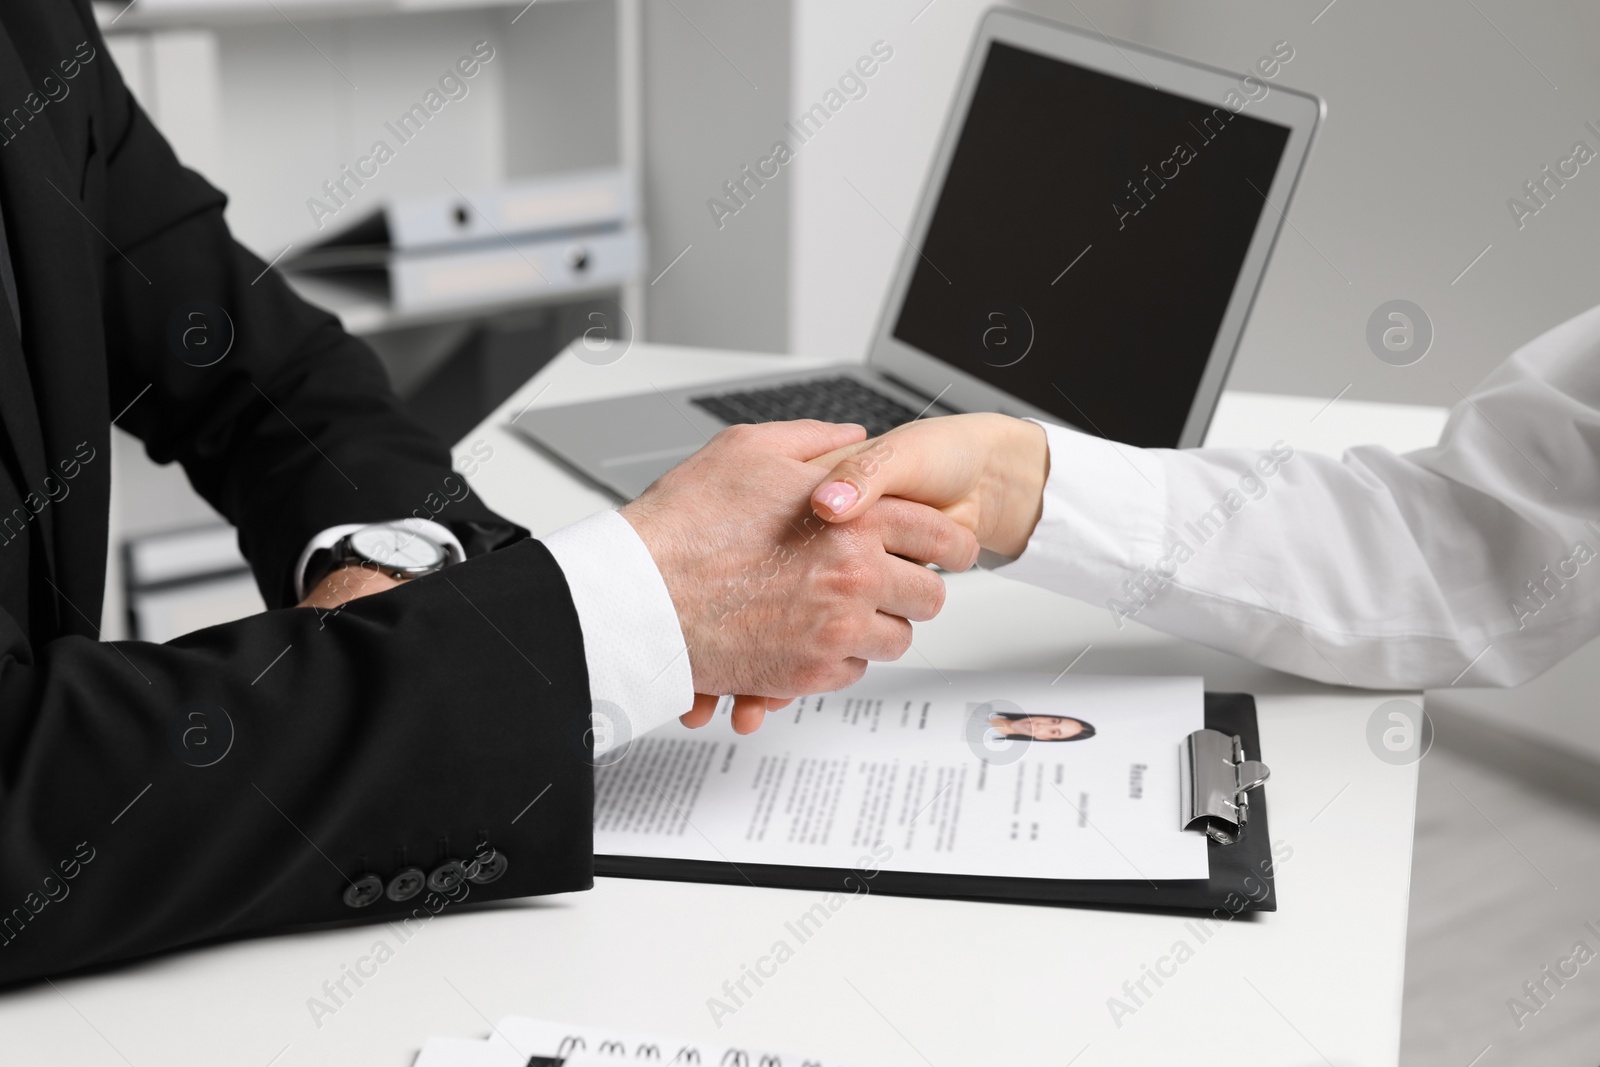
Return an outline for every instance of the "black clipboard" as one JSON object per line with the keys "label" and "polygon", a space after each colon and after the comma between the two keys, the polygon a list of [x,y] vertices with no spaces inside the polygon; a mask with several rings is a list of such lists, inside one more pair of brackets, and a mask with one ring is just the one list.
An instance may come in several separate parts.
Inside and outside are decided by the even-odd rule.
{"label": "black clipboard", "polygon": [[[1248,788],[1248,820],[1231,844],[1212,837],[1208,841],[1210,878],[1187,880],[1069,880],[939,874],[881,870],[871,873],[842,868],[755,864],[649,857],[597,855],[594,860],[595,875],[720,884],[752,884],[763,887],[847,893],[864,891],[894,895],[1053,905],[1085,905],[1167,910],[1227,912],[1230,917],[1246,911],[1275,912],[1277,903],[1265,788],[1257,783]],[[1255,701],[1250,693],[1205,693],[1205,728],[1238,740],[1236,747],[1250,760],[1262,759]]]}

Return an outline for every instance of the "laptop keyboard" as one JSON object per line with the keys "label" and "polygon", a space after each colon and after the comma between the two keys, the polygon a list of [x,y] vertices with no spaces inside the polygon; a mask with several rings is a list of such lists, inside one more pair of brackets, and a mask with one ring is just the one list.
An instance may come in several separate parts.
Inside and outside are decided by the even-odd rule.
{"label": "laptop keyboard", "polygon": [[837,376],[790,383],[763,389],[718,394],[691,398],[692,403],[728,424],[741,424],[808,419],[863,425],[871,437],[918,418],[918,413],[852,377]]}

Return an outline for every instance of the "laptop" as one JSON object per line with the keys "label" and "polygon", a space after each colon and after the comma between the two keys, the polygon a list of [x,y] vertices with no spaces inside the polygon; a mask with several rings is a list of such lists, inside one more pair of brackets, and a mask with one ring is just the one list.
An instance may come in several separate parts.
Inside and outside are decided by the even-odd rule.
{"label": "laptop", "polygon": [[1323,109],[1318,98],[1252,77],[1247,95],[1240,76],[1002,8],[983,17],[865,361],[529,410],[513,428],[594,482],[626,500],[731,424],[803,418],[863,424],[873,436],[925,415],[990,410],[1057,423],[1139,447],[1192,447],[1201,443]]}

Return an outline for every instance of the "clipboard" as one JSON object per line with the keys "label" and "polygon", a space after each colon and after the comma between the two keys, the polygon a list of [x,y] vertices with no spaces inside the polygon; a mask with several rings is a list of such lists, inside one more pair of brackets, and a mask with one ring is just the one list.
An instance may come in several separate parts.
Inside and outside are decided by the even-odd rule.
{"label": "clipboard", "polygon": [[869,875],[846,868],[740,863],[651,857],[595,855],[594,873],[604,876],[839,892],[864,883],[875,894],[1050,905],[1070,905],[1182,911],[1227,911],[1230,917],[1248,911],[1275,912],[1277,904],[1265,787],[1267,768],[1263,763],[1254,697],[1248,693],[1205,693],[1204,728],[1185,739],[1180,768],[1183,786],[1182,811],[1174,814],[1181,827],[1208,836],[1209,878],[1177,880],[1073,880],[982,876],[879,870]]}

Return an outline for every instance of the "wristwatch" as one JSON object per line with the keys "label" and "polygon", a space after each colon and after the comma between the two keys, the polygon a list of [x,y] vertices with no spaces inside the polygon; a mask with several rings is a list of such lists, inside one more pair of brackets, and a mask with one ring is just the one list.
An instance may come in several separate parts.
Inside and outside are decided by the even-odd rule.
{"label": "wristwatch", "polygon": [[310,589],[330,573],[344,566],[370,566],[396,580],[406,580],[437,572],[456,561],[454,551],[426,534],[412,529],[404,522],[388,522],[364,526],[341,537],[325,552],[317,552],[308,565],[305,584]]}

